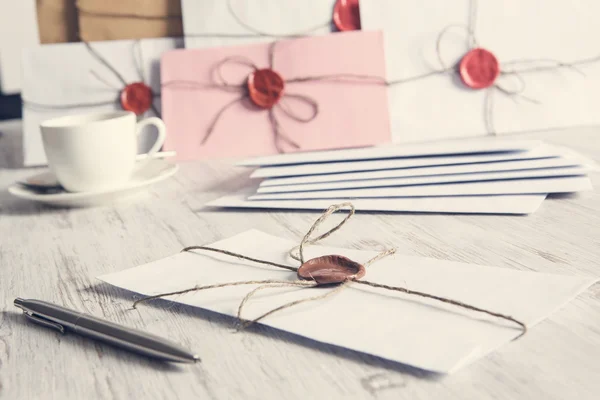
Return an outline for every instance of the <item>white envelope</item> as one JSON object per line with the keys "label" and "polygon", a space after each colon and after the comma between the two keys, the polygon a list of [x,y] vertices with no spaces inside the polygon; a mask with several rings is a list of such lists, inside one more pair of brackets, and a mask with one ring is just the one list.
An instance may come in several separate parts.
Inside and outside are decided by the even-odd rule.
{"label": "white envelope", "polygon": [[456,183],[436,184],[421,184],[391,187],[366,188],[331,190],[291,193],[274,193],[253,195],[247,199],[251,200],[313,199],[345,198],[349,199],[360,198],[373,198],[427,196],[451,196],[484,195],[526,194],[568,193],[592,190],[592,185],[589,177],[576,176],[574,177],[540,178]]}
{"label": "white envelope", "polygon": [[[89,52],[83,43],[47,44],[23,52],[23,102],[24,162],[27,166],[47,164],[39,128],[41,121],[65,115],[120,110],[119,96],[123,85],[113,73]],[[128,83],[143,81],[150,86],[155,93],[160,93],[160,55],[166,51],[180,47],[183,40],[170,38],[92,42],[93,49],[104,57],[124,78]],[[139,150],[144,151],[156,140],[153,134],[142,138]],[[64,108],[50,109],[35,106],[34,103],[60,107]],[[154,106],[160,111],[160,97],[154,100]],[[137,71],[136,53],[140,59],[141,72]],[[81,107],[68,107],[71,105],[90,105]],[[99,75],[100,79],[96,78],[91,71]],[[145,114],[153,115],[151,110]]]}
{"label": "white envelope", "polygon": [[[313,34],[317,35],[331,32],[332,14],[335,0],[182,0],[183,22],[186,48],[199,48],[273,41],[279,36],[291,35],[299,33]],[[261,36],[252,30],[264,32],[269,35]]]}
{"label": "white envelope", "polygon": [[572,154],[572,152],[555,146],[542,145],[526,151],[499,153],[484,153],[469,155],[432,156],[383,159],[377,159],[361,161],[314,163],[261,167],[251,174],[251,178],[263,178],[284,177],[306,175],[317,175],[364,171],[371,171],[406,168],[455,165],[498,161],[527,160],[560,157],[564,155]]}
{"label": "white envelope", "polygon": [[39,45],[39,35],[37,19],[36,0],[0,0],[0,93],[7,95],[21,92],[21,53],[23,49]]}
{"label": "white envelope", "polygon": [[536,140],[514,140],[486,138],[485,139],[457,140],[450,140],[431,143],[425,143],[405,145],[383,145],[360,148],[291,153],[257,157],[245,160],[237,164],[241,166],[280,166],[285,165],[345,161],[357,161],[425,156],[488,154],[504,152],[523,152],[539,147],[543,142]]}
{"label": "white envelope", "polygon": [[[436,301],[352,283],[346,288],[325,300],[301,304],[262,319],[263,324],[320,342],[343,347],[438,373],[450,373],[479,359],[510,341],[522,332],[520,327],[510,322]],[[369,267],[364,280],[407,288],[452,299],[514,317],[528,325],[532,341],[537,335],[534,326],[564,305],[597,280],[592,278],[558,275],[483,266],[426,258],[395,255],[378,261]],[[225,282],[269,279],[296,280],[295,273],[234,258],[222,254],[192,251],[180,253],[148,264],[99,277],[103,282],[138,293],[149,295]],[[298,242],[266,234],[256,230],[250,230],[211,246],[278,263],[298,266],[286,253]],[[256,285],[246,285],[193,292],[169,298],[174,301],[235,317],[241,299]],[[265,290],[249,301],[243,317],[250,319],[285,303],[323,293],[332,288],[317,288],[311,289],[285,288]],[[315,246],[306,249],[307,259],[322,255],[341,254],[361,263],[375,256],[378,252]],[[138,305],[141,314],[148,305]],[[353,229],[359,229],[358,224],[351,223]],[[224,329],[223,335],[234,334]]]}
{"label": "white envelope", "polygon": [[590,169],[583,166],[575,166],[573,167],[566,167],[526,170],[522,170],[460,174],[450,174],[427,176],[375,179],[356,181],[329,182],[299,185],[263,186],[258,188],[257,193],[277,193],[308,192],[345,189],[390,187],[412,185],[421,185],[455,183],[470,182],[484,182],[495,181],[503,179],[509,180],[514,179],[529,178],[581,176],[585,175]]}
{"label": "white envelope", "polygon": [[[367,211],[406,212],[478,214],[496,214],[519,215],[534,213],[539,207],[546,197],[546,194],[535,194],[533,195],[466,196],[408,197],[380,198],[366,198],[352,199],[352,203],[356,206],[358,210]],[[310,199],[288,200],[247,200],[249,193],[244,192],[222,197],[206,204],[205,207],[230,208],[275,209],[310,210],[324,210],[334,203],[342,203],[349,199]]]}
{"label": "white envelope", "polygon": [[556,157],[549,158],[509,161],[473,163],[469,164],[451,165],[424,167],[344,173],[317,175],[297,176],[278,178],[269,178],[260,183],[260,188],[275,186],[297,186],[301,187],[341,182],[355,182],[385,179],[424,176],[441,176],[457,174],[462,174],[466,175],[500,171],[532,170],[549,168],[572,167],[579,165],[584,165],[592,170],[594,166],[588,166],[583,161],[573,157]]}
{"label": "white envelope", "polygon": [[[600,53],[594,40],[600,33],[600,2],[592,0],[520,0],[486,1],[476,1],[474,34],[479,46],[492,52],[498,59],[501,71],[569,63],[597,57]],[[521,72],[522,84],[517,76],[501,76],[497,82],[509,90],[517,90],[523,83],[524,89],[522,95],[540,103],[530,102],[521,97],[509,96],[497,89],[493,90],[489,116],[498,134],[573,126],[600,124],[600,60],[573,68],[566,67],[554,70]],[[450,25],[467,26],[469,17],[469,0],[360,0],[360,7],[362,28],[366,30],[384,30],[388,80],[392,81],[412,78],[441,68],[436,53],[436,42],[440,33]],[[487,89],[475,90],[466,88],[455,73],[436,75],[392,86],[389,90],[391,122],[394,141],[402,143],[454,137],[470,137],[490,134],[485,122]],[[440,43],[441,57],[446,65],[455,66],[468,49],[465,28],[452,28]]]}

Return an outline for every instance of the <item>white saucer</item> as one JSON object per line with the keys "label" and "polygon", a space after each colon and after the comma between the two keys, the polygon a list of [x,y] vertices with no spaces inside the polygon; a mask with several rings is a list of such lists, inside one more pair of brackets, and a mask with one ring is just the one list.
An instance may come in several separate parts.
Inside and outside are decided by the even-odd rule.
{"label": "white saucer", "polygon": [[[24,186],[20,184],[15,184],[9,187],[8,191],[13,195],[20,198],[55,206],[64,207],[85,207],[105,205],[131,198],[138,195],[144,191],[148,186],[166,179],[173,175],[178,170],[178,166],[161,159],[153,159],[146,164],[143,168],[135,171],[130,180],[125,186],[118,189],[90,192],[81,192],[77,193],[67,192],[61,189],[59,192],[45,193]],[[41,174],[46,178],[48,177],[48,172]]]}

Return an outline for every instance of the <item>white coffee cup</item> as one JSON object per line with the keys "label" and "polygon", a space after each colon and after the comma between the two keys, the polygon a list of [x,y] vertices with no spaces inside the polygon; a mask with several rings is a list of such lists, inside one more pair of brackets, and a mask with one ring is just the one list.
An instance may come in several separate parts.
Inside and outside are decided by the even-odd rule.
{"label": "white coffee cup", "polygon": [[[127,183],[136,167],[150,160],[152,155],[160,149],[166,138],[166,128],[161,118],[151,117],[138,122],[134,113],[127,111],[112,112],[67,116],[45,121],[40,125],[44,147],[49,166],[59,182],[69,192],[85,192],[107,190],[119,188]],[[154,125],[158,131],[157,139],[148,153],[148,157],[143,161],[136,163],[138,137],[146,125]]]}

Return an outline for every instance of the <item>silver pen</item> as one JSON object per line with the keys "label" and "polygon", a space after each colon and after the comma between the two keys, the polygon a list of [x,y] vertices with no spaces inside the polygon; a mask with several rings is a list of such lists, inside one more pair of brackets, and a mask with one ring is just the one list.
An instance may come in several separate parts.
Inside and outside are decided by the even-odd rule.
{"label": "silver pen", "polygon": [[43,301],[17,298],[13,301],[15,306],[23,310],[26,317],[34,322],[57,330],[62,333],[72,332],[111,344],[140,354],[166,361],[192,363],[201,360],[197,356],[180,346],[153,335],[119,325],[114,323]]}

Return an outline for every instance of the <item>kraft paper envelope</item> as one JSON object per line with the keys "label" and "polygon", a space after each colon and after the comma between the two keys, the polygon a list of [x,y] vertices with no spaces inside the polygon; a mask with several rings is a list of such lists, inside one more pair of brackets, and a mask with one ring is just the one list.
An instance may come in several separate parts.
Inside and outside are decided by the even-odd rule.
{"label": "kraft paper envelope", "polygon": [[[186,48],[196,48],[213,47],[271,41],[284,36],[298,34],[322,35],[332,31],[332,14],[336,0],[182,0],[183,22]],[[258,35],[258,31],[267,35]]]}
{"label": "kraft paper envelope", "polygon": [[[441,0],[360,0],[362,28],[366,30],[381,29],[385,34],[388,81],[407,80],[389,88],[391,119],[394,141],[403,143],[463,136],[468,137],[487,135],[495,132],[499,134],[573,126],[600,124],[600,80],[600,51],[594,39],[599,33],[600,2],[585,0],[566,1],[560,0],[453,1]],[[472,18],[474,46],[491,51],[499,62],[500,74],[493,89],[470,89],[465,86],[454,69],[469,49],[467,30],[470,14]],[[439,36],[448,26],[452,26],[440,40],[439,52],[442,62],[452,70],[445,74],[436,74],[417,79],[413,78],[443,69],[437,56],[436,45]],[[520,96],[508,95],[505,91],[520,92]],[[570,67],[570,63],[586,61],[590,62]],[[553,68],[562,63],[563,68]]]}
{"label": "kraft paper envelope", "polygon": [[590,178],[583,176],[573,176],[571,177],[513,179],[489,181],[434,184],[410,184],[402,186],[330,190],[293,193],[273,193],[250,196],[249,200],[312,199],[343,198],[375,198],[398,197],[484,195],[565,193],[592,190]]}
{"label": "kraft paper envelope", "polygon": [[355,183],[360,184],[360,182],[384,179],[415,177],[445,176],[457,174],[461,174],[467,177],[472,174],[479,174],[487,172],[529,170],[534,171],[547,168],[563,168],[581,165],[592,168],[574,158],[562,157],[548,158],[525,160],[489,162],[455,165],[409,168],[385,170],[316,175],[297,176],[266,179],[259,184],[261,188],[276,186],[281,187],[306,187],[318,185],[327,185],[333,183]]}
{"label": "kraft paper envelope", "polygon": [[[546,194],[537,194],[533,195],[455,196],[412,197],[377,198],[360,198],[352,199],[352,203],[360,210],[365,211],[408,212],[441,213],[480,214],[496,214],[519,215],[534,213],[539,207],[546,197]],[[227,208],[274,209],[313,210],[323,211],[333,203],[341,203],[349,200],[344,198],[331,199],[266,200],[248,200],[249,192],[245,192],[224,196],[206,204],[206,207]]]}
{"label": "kraft paper envelope", "polygon": [[[379,77],[384,73],[382,33],[361,31],[279,41],[274,43],[207,49],[188,49],[169,52],[162,58],[162,100],[163,116],[169,132],[165,145],[165,149],[177,151],[179,160],[267,155],[278,153],[278,143],[284,152],[367,146],[389,142],[390,138],[386,88],[378,82],[343,78],[341,74],[365,75]],[[281,100],[270,110],[260,108],[249,100],[247,90],[247,77],[257,69],[269,68],[269,54],[272,49],[274,69],[286,82]],[[209,85],[222,85],[216,78],[220,63],[222,76],[235,89]],[[275,132],[276,128],[297,144],[297,148],[283,142]],[[306,119],[302,121],[291,117],[290,113]],[[332,79],[319,79],[323,76],[332,76]],[[310,102],[317,108],[307,107]]]}
{"label": "kraft paper envelope", "polygon": [[[24,51],[23,58],[23,101],[24,157],[25,165],[43,165],[47,162],[43,148],[39,126],[42,121],[65,115],[121,110],[119,98],[123,85],[116,76],[89,51],[83,43],[67,43],[46,45]],[[182,46],[182,39],[161,38],[154,39],[95,42],[91,43],[92,48],[108,61],[128,83],[132,83],[142,81],[152,88],[154,93],[160,94],[160,83],[159,58],[163,52]],[[154,135],[147,135],[141,138],[140,151],[154,142]],[[160,99],[155,97],[154,106],[160,111]],[[154,115],[150,109],[145,116]],[[136,65],[140,66],[139,73]]]}
{"label": "kraft paper envelope", "polygon": [[291,154],[281,154],[252,158],[236,164],[242,166],[274,166],[345,161],[358,161],[380,159],[400,158],[424,156],[462,155],[483,154],[489,154],[507,152],[522,152],[539,147],[543,142],[536,140],[514,140],[487,138],[486,139],[454,140],[441,141],[437,142],[400,145],[392,145],[388,144],[363,148],[330,150],[324,151],[302,152]]}
{"label": "kraft paper envelope", "polygon": [[385,170],[390,169],[453,165],[500,161],[525,160],[559,157],[566,151],[554,146],[542,145],[529,150],[510,152],[470,154],[464,155],[409,157],[389,159],[378,159],[359,161],[314,163],[291,165],[261,167],[251,174],[251,178],[265,178],[310,175],[319,175],[349,172]]}
{"label": "kraft paper envelope", "polygon": [[307,192],[344,189],[369,188],[390,187],[409,185],[423,185],[452,183],[475,182],[486,182],[491,181],[530,178],[583,176],[591,169],[584,166],[575,166],[573,167],[565,167],[525,170],[519,170],[496,172],[486,172],[480,173],[476,172],[467,174],[449,174],[426,176],[374,179],[355,181],[330,182],[299,185],[266,186],[258,188],[257,193],[278,193]]}
{"label": "kraft paper envelope", "polygon": [[0,93],[7,95],[21,92],[21,53],[23,49],[33,47],[39,45],[39,34],[35,0],[0,0]]}
{"label": "kraft paper envelope", "polygon": [[[263,324],[320,342],[342,347],[423,369],[445,374],[453,372],[472,363],[512,340],[521,333],[520,327],[513,323],[432,300],[360,285],[353,283],[328,299],[301,304],[266,317]],[[407,288],[452,299],[514,317],[530,328],[524,339],[527,343],[537,337],[535,326],[567,303],[595,282],[594,278],[550,274],[476,265],[435,259],[397,255],[380,260],[369,267],[363,280]],[[297,280],[294,272],[256,264],[221,254],[194,251],[181,253],[137,267],[99,277],[103,282],[144,295],[150,295],[205,285],[237,281],[274,279]],[[272,236],[254,229],[215,243],[211,246],[257,258],[289,265],[298,266],[288,255],[288,251],[299,242]],[[245,285],[194,292],[169,298],[174,301],[235,317],[241,299],[256,286]],[[248,304],[243,317],[250,319],[288,302],[320,294],[332,288],[297,289],[284,288],[260,291]],[[340,254],[362,263],[375,256],[378,252],[316,246],[306,248],[306,259],[322,255]],[[224,328],[224,335],[234,334]],[[138,308],[144,314],[145,304]],[[361,227],[351,223],[354,229]]]}

